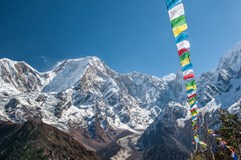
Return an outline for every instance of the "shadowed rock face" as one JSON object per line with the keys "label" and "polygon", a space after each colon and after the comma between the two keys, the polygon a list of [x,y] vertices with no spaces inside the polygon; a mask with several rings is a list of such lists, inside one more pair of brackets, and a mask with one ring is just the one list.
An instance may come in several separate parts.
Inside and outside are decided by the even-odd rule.
{"label": "shadowed rock face", "polygon": [[41,122],[37,122],[33,120],[30,120],[21,125],[10,123],[12,122],[0,122],[0,160],[17,159],[26,160],[39,159],[44,160],[42,159],[61,160],[67,159],[70,160],[98,160],[94,153],[85,149],[80,143],[75,140],[69,135],[49,125],[45,124]]}
{"label": "shadowed rock face", "polygon": [[151,147],[147,149],[148,150],[144,152],[143,157],[141,160],[187,160],[188,158],[188,153],[184,151],[184,152],[177,148],[171,148],[164,146],[159,145],[155,145]]}
{"label": "shadowed rock face", "polygon": [[192,138],[191,121],[184,122],[184,126],[179,126],[176,120],[180,118],[184,118],[187,113],[185,109],[178,106],[167,106],[163,111],[147,129],[138,141],[138,145],[140,149],[144,150],[143,159],[146,160],[170,160],[168,159],[177,160],[185,159],[187,158],[192,147],[192,141],[191,143]]}

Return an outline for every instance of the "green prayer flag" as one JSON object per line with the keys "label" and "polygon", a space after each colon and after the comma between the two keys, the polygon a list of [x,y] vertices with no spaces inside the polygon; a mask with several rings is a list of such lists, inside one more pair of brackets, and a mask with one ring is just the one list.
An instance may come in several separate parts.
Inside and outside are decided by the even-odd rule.
{"label": "green prayer flag", "polygon": [[194,97],[188,100],[188,102],[190,102],[194,100],[195,100],[196,102],[197,98],[195,95]]}
{"label": "green prayer flag", "polygon": [[188,58],[190,58],[190,52],[186,52],[184,53],[179,57],[180,61],[180,62]]}
{"label": "green prayer flag", "polygon": [[191,112],[192,117],[193,116],[198,114],[197,110],[193,110],[195,111]]}
{"label": "green prayer flag", "polygon": [[196,84],[195,80],[192,80],[192,81],[185,84],[186,86],[187,87],[196,85]]}
{"label": "green prayer flag", "polygon": [[186,20],[185,15],[182,15],[176,18],[171,21],[172,28],[176,28],[176,27],[184,25],[186,22]]}

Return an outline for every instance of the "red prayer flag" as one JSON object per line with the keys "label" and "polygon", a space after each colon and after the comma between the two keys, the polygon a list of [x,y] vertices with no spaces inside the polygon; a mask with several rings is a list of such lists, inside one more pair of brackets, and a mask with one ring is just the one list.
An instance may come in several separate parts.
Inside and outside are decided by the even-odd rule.
{"label": "red prayer flag", "polygon": [[189,52],[189,49],[185,48],[181,48],[183,49],[178,50],[178,54],[180,57],[183,53],[188,52]]}
{"label": "red prayer flag", "polygon": [[192,95],[187,98],[190,99],[196,96],[196,93]]}
{"label": "red prayer flag", "polygon": [[183,77],[185,81],[186,80],[192,78],[194,78],[194,74],[193,73],[189,73],[191,74],[186,75]]}

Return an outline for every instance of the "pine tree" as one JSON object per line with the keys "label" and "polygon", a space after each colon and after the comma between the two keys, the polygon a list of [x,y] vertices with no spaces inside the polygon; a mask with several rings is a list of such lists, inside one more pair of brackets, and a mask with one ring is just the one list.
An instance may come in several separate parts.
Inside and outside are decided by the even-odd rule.
{"label": "pine tree", "polygon": [[[240,157],[241,153],[241,121],[240,117],[236,114],[231,114],[227,111],[223,110],[220,110],[220,116],[219,121],[220,119],[221,124],[220,128],[216,131],[214,132],[218,135],[226,142],[228,146],[232,146],[236,154],[237,153]],[[215,140],[215,138],[209,135],[205,137],[208,139],[209,144],[207,145],[211,146],[210,145],[214,148],[215,148],[213,152],[214,156],[213,158],[211,151],[208,149],[202,152],[198,152],[190,159],[193,160],[220,160],[232,160],[231,156],[231,152],[230,150],[226,148],[226,149],[219,147],[219,141]],[[216,143],[211,143],[211,141],[213,141]]]}
{"label": "pine tree", "polygon": [[[230,114],[229,112],[222,110],[221,111],[221,117],[220,115],[221,124],[222,124],[220,128],[216,133],[220,135],[224,141],[226,141],[228,145],[233,147],[235,151],[238,155],[241,155],[241,150],[240,152],[241,146],[241,131],[240,126],[241,128],[241,123],[240,119],[237,114]],[[231,152],[227,149],[218,148],[216,153],[215,156],[224,158],[225,156],[225,159],[232,159],[230,155],[231,155]]]}

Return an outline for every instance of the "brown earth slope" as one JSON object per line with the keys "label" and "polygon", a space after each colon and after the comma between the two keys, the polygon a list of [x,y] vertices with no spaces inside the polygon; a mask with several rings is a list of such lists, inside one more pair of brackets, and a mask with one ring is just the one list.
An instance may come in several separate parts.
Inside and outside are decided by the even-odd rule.
{"label": "brown earth slope", "polygon": [[0,160],[43,160],[47,159],[54,160],[98,160],[94,152],[86,150],[83,145],[78,142],[69,135],[53,127],[42,122],[39,122],[32,120],[28,121],[21,125],[8,122],[0,122]]}

